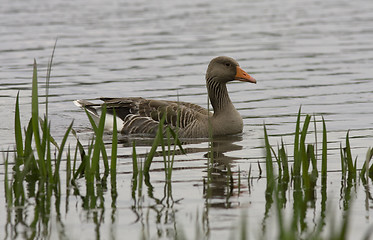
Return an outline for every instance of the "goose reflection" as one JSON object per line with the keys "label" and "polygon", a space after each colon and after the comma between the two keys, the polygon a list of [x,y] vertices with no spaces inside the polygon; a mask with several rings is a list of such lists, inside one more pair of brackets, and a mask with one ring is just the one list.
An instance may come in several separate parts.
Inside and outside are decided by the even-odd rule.
{"label": "goose reflection", "polygon": [[223,208],[230,208],[239,206],[239,202],[232,197],[240,194],[243,189],[247,189],[247,185],[239,181],[239,177],[240,173],[239,170],[233,170],[235,161],[242,158],[234,157],[233,152],[242,150],[242,145],[237,144],[243,140],[241,135],[235,135],[231,136],[227,136],[219,138],[214,138],[214,141],[209,145],[211,146],[208,152],[203,155],[207,160],[207,175],[204,179],[204,197],[208,206],[208,207]]}
{"label": "goose reflection", "polygon": [[[202,166],[195,168],[201,168],[207,173],[203,178],[203,185],[204,197],[209,207],[226,208],[238,207],[238,199],[231,196],[236,196],[243,192],[248,190],[247,181],[239,181],[240,173],[235,163],[238,160],[242,160],[241,156],[237,158],[233,152],[240,151],[244,148],[240,143],[243,139],[242,135],[229,135],[231,136],[214,137],[211,142],[207,139],[181,139],[184,151],[184,153],[179,150],[175,152],[175,155],[182,155],[190,153],[196,154],[200,153],[206,161]],[[120,142],[123,146],[127,147],[131,146],[134,140],[136,143],[136,147],[143,146],[151,146],[153,139],[135,138],[131,138],[122,138]],[[147,153],[137,153],[137,157],[145,158]],[[155,155],[158,156],[162,156],[161,150],[159,148]],[[190,168],[190,166],[182,166],[179,170]],[[124,157],[131,157],[129,156],[121,156]]]}

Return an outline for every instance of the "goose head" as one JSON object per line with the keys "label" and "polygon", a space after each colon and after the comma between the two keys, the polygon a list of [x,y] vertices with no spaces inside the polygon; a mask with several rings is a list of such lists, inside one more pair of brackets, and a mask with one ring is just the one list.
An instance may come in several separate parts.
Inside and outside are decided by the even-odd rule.
{"label": "goose head", "polygon": [[256,83],[256,80],[243,70],[239,65],[237,61],[232,58],[224,56],[220,56],[211,60],[208,66],[206,74],[206,79],[208,82],[213,81],[221,84],[225,84],[228,82],[236,80],[246,82]]}

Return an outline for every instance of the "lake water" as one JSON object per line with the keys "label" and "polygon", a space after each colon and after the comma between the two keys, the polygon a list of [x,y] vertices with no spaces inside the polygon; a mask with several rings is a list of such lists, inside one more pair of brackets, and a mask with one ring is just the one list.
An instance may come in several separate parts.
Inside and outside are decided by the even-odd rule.
{"label": "lake water", "polygon": [[[344,0],[310,1],[282,0],[244,1],[240,0],[226,1],[172,1],[168,0],[158,1],[83,1],[14,1],[4,0],[0,9],[0,132],[0,150],[14,149],[13,122],[15,98],[19,90],[23,127],[30,117],[30,97],[33,58],[37,60],[39,79],[44,81],[48,62],[55,42],[58,37],[53,64],[50,88],[50,117],[55,138],[60,140],[72,120],[83,141],[88,141],[92,133],[86,115],[71,102],[76,99],[91,99],[102,96],[113,97],[143,97],[192,102],[207,107],[204,75],[209,62],[214,56],[225,55],[235,58],[246,71],[258,80],[256,85],[237,82],[229,84],[228,89],[232,100],[244,119],[244,133],[238,137],[219,140],[216,146],[222,154],[216,160],[232,164],[232,169],[247,172],[252,165],[252,176],[259,176],[258,161],[263,163],[263,122],[267,125],[271,143],[275,145],[282,139],[291,144],[298,110],[302,105],[302,113],[315,114],[319,131],[321,117],[326,118],[330,153],[328,165],[330,170],[340,170],[339,147],[349,129],[354,156],[358,156],[358,167],[362,165],[367,150],[373,143],[373,2],[369,0],[348,1]],[[265,179],[257,180],[250,191],[246,188],[228,198],[226,190],[216,177],[216,187],[211,202],[206,202],[203,191],[203,180],[206,176],[206,155],[208,144],[195,142],[184,146],[188,154],[177,156],[173,176],[173,199],[179,201],[165,211],[150,198],[145,198],[143,215],[149,214],[150,235],[154,238],[160,235],[164,238],[174,230],[173,223],[177,222],[189,238],[193,238],[195,231],[195,219],[203,213],[209,204],[208,219],[211,239],[227,239],[232,232],[231,228],[239,222],[242,212],[246,211],[252,236],[256,237],[262,222],[265,205]],[[88,218],[79,205],[64,215],[68,239],[116,238],[139,239],[144,225],[132,208],[131,187],[132,168],[131,157],[132,149],[125,144],[119,148],[117,219],[115,223],[110,222],[111,214],[107,211],[98,236],[93,219]],[[358,196],[354,204],[350,235],[361,237],[372,222],[372,200],[366,201],[362,187],[356,191]],[[151,177],[156,198],[163,197],[164,177],[161,158],[153,163]],[[338,173],[330,172],[329,200],[338,208],[340,180]],[[0,164],[0,192],[3,192],[4,170]],[[143,155],[150,150],[148,146],[138,146],[138,152]],[[52,238],[56,237],[58,228],[52,221]],[[4,226],[6,218],[0,217],[0,225]],[[44,92],[44,83],[40,84],[40,95]],[[1,193],[0,200],[5,203]]]}

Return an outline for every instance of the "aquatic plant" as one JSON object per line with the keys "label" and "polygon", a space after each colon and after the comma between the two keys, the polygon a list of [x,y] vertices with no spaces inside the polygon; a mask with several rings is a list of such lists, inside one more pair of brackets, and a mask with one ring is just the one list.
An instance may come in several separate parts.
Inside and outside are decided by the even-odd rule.
{"label": "aquatic plant", "polygon": [[[15,141],[14,154],[3,153],[4,165],[4,193],[7,209],[6,215],[9,226],[5,232],[9,237],[8,230],[17,231],[15,226],[21,221],[28,229],[27,238],[47,238],[51,230],[51,211],[55,211],[57,215],[56,220],[60,228],[57,236],[68,239],[61,214],[61,195],[65,195],[67,207],[70,191],[81,200],[83,210],[91,216],[96,225],[96,237],[99,238],[100,225],[103,221],[107,186],[107,179],[110,174],[111,192],[112,223],[115,223],[117,191],[117,166],[118,132],[113,130],[110,146],[111,150],[110,157],[104,143],[104,123],[106,116],[106,105],[102,109],[102,114],[97,125],[87,112],[93,133],[86,147],[81,143],[71,122],[64,133],[60,142],[56,141],[51,132],[51,123],[48,116],[48,90],[53,53],[47,71],[45,109],[44,117],[40,119],[37,68],[36,60],[33,65],[31,108],[31,116],[27,126],[23,129],[21,125],[18,91],[15,101],[14,135]],[[264,126],[265,172],[266,185],[265,196],[265,211],[260,235],[264,238],[270,230],[267,226],[271,210],[276,213],[276,223],[278,227],[278,239],[346,239],[355,187],[360,179],[368,187],[368,178],[373,179],[373,166],[370,162],[373,156],[373,149],[369,148],[362,168],[357,170],[357,158],[352,158],[349,131],[346,135],[344,147],[340,147],[341,178],[341,201],[343,208],[342,220],[337,228],[334,224],[333,213],[327,211],[327,193],[326,189],[328,152],[327,131],[324,118],[322,118],[322,148],[318,150],[316,120],[314,115],[315,143],[306,143],[312,116],[308,115],[303,116],[299,108],[294,134],[294,156],[289,155],[282,139],[277,148],[271,147],[266,126]],[[186,235],[181,225],[176,222],[176,212],[172,205],[180,201],[172,199],[172,179],[176,153],[185,153],[176,131],[166,126],[163,118],[149,152],[143,158],[137,154],[135,141],[132,142],[132,197],[135,202],[131,209],[139,216],[138,222],[144,222],[142,236],[146,239],[153,238],[149,232],[149,211],[154,211],[158,217],[156,224],[160,224],[160,218],[164,215],[164,223],[174,221],[174,238],[185,239]],[[229,207],[230,198],[234,197],[234,191],[238,191],[238,198],[247,178],[248,192],[253,184],[252,164],[245,177],[239,165],[237,170],[230,164],[225,164],[223,170],[218,169],[220,163],[214,162],[214,146],[212,138],[208,145],[206,178],[203,178],[203,187],[206,203],[202,213],[195,218],[195,239],[210,239],[209,214],[212,181],[218,176],[224,183],[225,207]],[[164,195],[159,198],[154,197],[152,183],[150,177],[152,161],[157,157],[163,158],[164,183]],[[315,196],[319,188],[315,187],[321,175],[321,188],[320,211],[312,227],[307,221],[307,211],[314,208],[318,200]],[[243,213],[239,221],[239,239],[247,239],[249,231],[246,212]],[[27,211],[23,211],[30,201],[35,201],[32,219],[26,219]],[[292,211],[289,218],[284,210],[289,201],[292,205]],[[65,182],[61,180],[61,168],[65,162],[66,173]],[[67,143],[72,134],[76,140],[76,145],[72,147]],[[146,206],[144,200],[146,196],[154,201],[154,205]],[[258,181],[262,176],[262,170],[258,161],[259,176]],[[114,130],[117,125],[114,108]],[[317,167],[321,159],[321,170]],[[144,186],[148,191],[145,197]],[[66,194],[61,193],[65,187]],[[325,237],[324,232],[331,233]],[[371,233],[367,232],[367,240]],[[292,194],[291,201],[287,198]],[[86,191],[81,193],[82,187]],[[162,235],[157,231],[158,237]]]}
{"label": "aquatic plant", "polygon": [[[54,52],[54,48],[52,56],[48,65],[46,82],[46,98],[45,102],[46,108],[43,120],[39,116],[39,100],[38,87],[37,64],[35,59],[33,66],[31,108],[31,117],[27,127],[22,134],[19,105],[19,91],[16,96],[14,125],[15,133],[15,148],[12,172],[9,171],[10,158],[8,153],[4,158],[5,175],[4,180],[5,198],[10,215],[13,206],[24,207],[32,199],[38,203],[35,207],[35,218],[29,227],[33,236],[43,236],[48,233],[49,220],[46,220],[46,216],[51,210],[52,195],[55,199],[55,211],[59,214],[61,191],[60,171],[62,160],[65,156],[66,162],[66,190],[68,195],[70,186],[75,187],[76,192],[79,192],[75,182],[80,177],[85,176],[86,188],[86,196],[83,197],[85,208],[90,209],[102,206],[103,198],[101,186],[107,188],[103,185],[94,185],[94,175],[97,182],[104,183],[109,173],[109,167],[107,154],[102,140],[104,119],[102,119],[98,127],[92,124],[93,129],[95,130],[96,136],[88,146],[88,156],[86,153],[83,146],[77,137],[77,144],[72,158],[70,145],[66,148],[67,140],[71,133],[76,136],[73,126],[73,120],[66,130],[60,143],[57,143],[51,134],[51,124],[48,117],[48,92],[52,62]],[[113,133],[112,144],[112,150],[110,168],[113,198],[114,200],[116,185],[117,137],[116,133]],[[101,153],[105,169],[103,177],[101,179],[99,166],[100,154]],[[34,228],[39,219],[43,220],[42,225],[38,228]],[[78,155],[80,155],[81,159],[80,167],[76,168],[78,161]],[[101,204],[97,205],[97,199],[101,199]],[[56,153],[52,152],[52,145],[55,149]],[[71,163],[73,163],[73,169],[71,169]]]}
{"label": "aquatic plant", "polygon": [[[326,202],[327,197],[326,190],[327,168],[327,132],[324,118],[322,118],[323,129],[322,134],[323,138],[322,142],[321,157],[321,208],[319,220],[315,225],[315,232],[308,232],[305,220],[307,208],[314,208],[315,204],[315,199],[316,183],[319,175],[319,171],[317,165],[317,141],[313,144],[306,144],[306,138],[311,116],[306,114],[302,129],[301,126],[301,110],[299,110],[297,118],[294,139],[294,150],[293,163],[291,177],[293,181],[289,182],[288,176],[289,162],[289,157],[285,150],[283,140],[277,150],[277,154],[269,143],[269,138],[265,125],[264,128],[264,137],[266,156],[266,178],[267,183],[266,196],[267,202],[266,207],[266,211],[263,222],[268,218],[268,213],[274,198],[276,203],[275,207],[277,215],[277,222],[279,225],[279,239],[297,239],[301,238],[310,239],[322,239],[321,234],[326,224],[325,220]],[[336,230],[332,218],[329,224],[330,227],[328,239],[346,239],[350,213],[351,197],[351,189],[354,183],[356,183],[357,169],[356,165],[357,159],[353,160],[351,150],[349,138],[349,132],[347,132],[345,141],[346,147],[342,149],[342,143],[340,149],[342,184],[342,188],[343,196],[342,200],[344,208],[343,218],[339,230]],[[285,192],[289,191],[289,184],[292,183],[293,193],[293,213],[290,219],[291,224],[286,228],[284,224],[284,214],[282,209],[285,207],[286,197]],[[366,155],[366,159],[360,173],[361,181],[366,182],[367,177],[373,169],[373,165],[368,169],[369,163],[373,156],[373,151],[370,147]],[[275,158],[277,163],[279,173],[276,177],[273,167],[272,154]],[[313,166],[311,172],[309,172],[309,166]],[[367,231],[367,236],[371,235]],[[315,135],[317,130],[315,126]]]}

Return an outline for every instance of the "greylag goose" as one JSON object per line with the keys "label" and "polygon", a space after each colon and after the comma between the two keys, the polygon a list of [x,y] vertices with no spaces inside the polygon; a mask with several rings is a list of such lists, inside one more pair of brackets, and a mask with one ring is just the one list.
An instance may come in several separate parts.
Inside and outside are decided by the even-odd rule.
{"label": "greylag goose", "polygon": [[[235,80],[246,82],[256,83],[256,80],[244,71],[234,59],[224,56],[213,58],[208,66],[206,74],[206,85],[210,101],[214,111],[213,113],[204,108],[192,103],[173,101],[146,99],[139,97],[117,98],[99,98],[106,104],[108,116],[113,114],[113,109],[115,109],[118,125],[118,130],[123,134],[135,134],[154,135],[157,131],[159,122],[165,114],[165,125],[169,126],[178,132],[179,138],[206,138],[211,136],[227,135],[241,133],[243,129],[243,120],[239,113],[235,108],[230,99],[227,90],[226,83]],[[87,110],[95,119],[99,119],[99,110],[102,104],[96,104],[83,100],[77,100],[73,102],[78,106]],[[112,116],[110,121],[106,121],[106,129],[112,130]]]}

